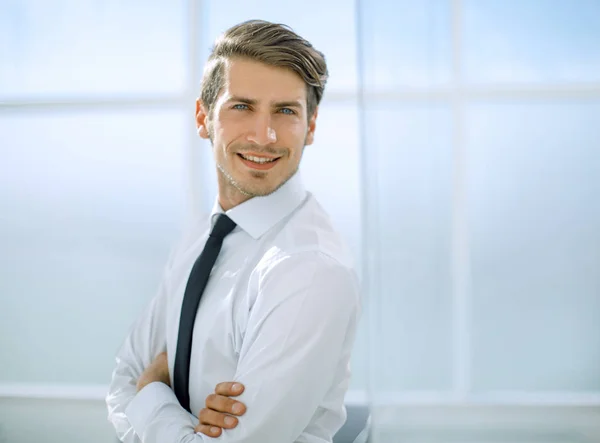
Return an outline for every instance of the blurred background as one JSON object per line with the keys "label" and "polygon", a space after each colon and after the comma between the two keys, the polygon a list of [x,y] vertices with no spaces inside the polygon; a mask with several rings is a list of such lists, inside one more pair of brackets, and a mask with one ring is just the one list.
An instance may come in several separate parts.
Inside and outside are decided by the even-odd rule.
{"label": "blurred background", "polygon": [[353,379],[347,402],[370,405],[373,411],[373,440],[378,443],[600,443],[600,0],[307,0],[303,1],[163,0],[0,0],[0,442],[115,442],[103,400],[114,363],[114,355],[136,317],[155,294],[168,252],[187,216],[209,211],[217,188],[210,147],[196,136],[193,113],[203,66],[215,37],[233,24],[253,17],[288,24],[326,54],[331,76],[320,111],[315,144],[307,148],[301,169],[306,184],[326,207],[356,255],[364,287],[364,314],[353,358]]}

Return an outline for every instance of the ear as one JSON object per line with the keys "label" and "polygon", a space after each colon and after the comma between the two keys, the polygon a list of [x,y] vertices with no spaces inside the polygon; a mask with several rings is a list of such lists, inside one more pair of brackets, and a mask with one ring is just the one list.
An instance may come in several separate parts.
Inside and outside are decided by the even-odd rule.
{"label": "ear", "polygon": [[305,145],[310,145],[313,143],[314,139],[314,134],[316,127],[316,121],[318,113],[318,107],[317,107],[308,122],[308,128],[305,143]]}
{"label": "ear", "polygon": [[198,98],[196,101],[196,118],[197,130],[200,137],[205,139],[209,139],[208,122],[208,116],[207,111],[202,101]]}

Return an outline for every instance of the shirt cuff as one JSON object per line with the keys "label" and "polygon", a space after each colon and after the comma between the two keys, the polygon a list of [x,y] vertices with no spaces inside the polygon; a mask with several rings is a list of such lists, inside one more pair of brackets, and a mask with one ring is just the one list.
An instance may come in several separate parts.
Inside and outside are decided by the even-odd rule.
{"label": "shirt cuff", "polygon": [[174,393],[169,386],[161,382],[152,382],[140,390],[126,408],[125,413],[130,424],[137,435],[140,436],[144,434],[144,431],[157,412],[163,405],[175,402],[178,404],[178,401]]}

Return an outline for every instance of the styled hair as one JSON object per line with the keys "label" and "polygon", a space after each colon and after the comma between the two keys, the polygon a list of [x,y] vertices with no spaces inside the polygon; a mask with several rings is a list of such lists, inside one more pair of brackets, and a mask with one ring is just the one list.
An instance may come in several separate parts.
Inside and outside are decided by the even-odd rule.
{"label": "styled hair", "polygon": [[307,85],[307,103],[308,119],[312,116],[322,98],[328,75],[327,67],[324,55],[313,47],[311,43],[301,37],[286,25],[272,23],[261,20],[249,20],[236,25],[227,30],[216,40],[204,70],[200,97],[210,116],[216,101],[223,87],[225,80],[225,67],[227,60],[242,58],[260,62],[268,65],[290,69],[299,75]]}

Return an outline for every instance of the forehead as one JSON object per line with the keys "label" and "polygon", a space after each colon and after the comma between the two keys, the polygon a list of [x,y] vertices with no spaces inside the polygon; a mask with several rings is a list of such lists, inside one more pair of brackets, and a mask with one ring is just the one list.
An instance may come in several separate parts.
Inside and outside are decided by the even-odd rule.
{"label": "forehead", "polygon": [[224,96],[239,96],[260,101],[284,101],[301,100],[305,105],[307,97],[307,86],[301,77],[291,69],[273,66],[247,59],[232,59],[225,62],[225,73]]}

